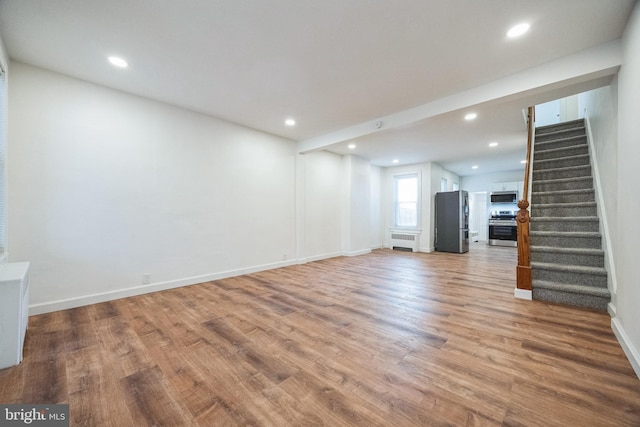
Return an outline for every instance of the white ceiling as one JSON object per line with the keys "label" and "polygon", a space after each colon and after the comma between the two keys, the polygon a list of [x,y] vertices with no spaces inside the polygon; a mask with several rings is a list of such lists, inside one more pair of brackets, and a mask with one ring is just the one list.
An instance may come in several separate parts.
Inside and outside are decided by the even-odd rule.
{"label": "white ceiling", "polygon": [[[620,38],[633,5],[633,0],[299,0],[55,0],[0,0],[0,33],[11,59],[210,115],[298,141],[317,139],[356,125],[420,106]],[[477,173],[519,169],[526,139],[522,109],[534,99],[524,97],[511,101],[500,100],[467,106],[480,114],[473,124],[459,120],[463,111],[454,111],[355,138],[358,147],[352,153],[384,166],[397,157],[401,164],[434,161],[461,175],[471,174],[470,163],[482,164]],[[547,101],[581,88],[597,87],[611,80],[598,76],[598,80],[536,93],[537,100]],[[506,40],[505,33],[511,25],[524,21],[531,23],[531,31],[522,39]],[[106,61],[107,55],[120,55],[131,63],[127,70],[114,69]],[[338,153],[349,153],[344,139],[323,147]],[[291,129],[283,125],[286,117],[294,117],[298,124]],[[494,140],[501,144],[489,151],[487,144]]]}

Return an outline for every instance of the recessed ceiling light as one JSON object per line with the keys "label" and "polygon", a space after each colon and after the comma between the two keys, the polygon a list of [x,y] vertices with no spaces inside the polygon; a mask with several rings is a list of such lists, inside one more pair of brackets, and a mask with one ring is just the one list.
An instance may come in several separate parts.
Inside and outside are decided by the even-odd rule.
{"label": "recessed ceiling light", "polygon": [[398,159],[394,159],[392,162],[392,163],[396,164],[400,161]]}
{"label": "recessed ceiling light", "polygon": [[110,56],[109,55],[108,60],[113,66],[120,68],[126,68],[128,67],[128,63],[125,59],[118,57],[114,56]]}
{"label": "recessed ceiling light", "polygon": [[507,33],[507,37],[512,38],[516,38],[521,36],[527,32],[531,26],[527,23],[520,23],[510,28]]}
{"label": "recessed ceiling light", "polygon": [[474,165],[473,164],[472,169],[478,169],[479,166],[478,165]]}
{"label": "recessed ceiling light", "polygon": [[352,143],[353,144],[349,144],[348,147],[348,148],[353,150],[354,149],[356,148],[356,145]]}
{"label": "recessed ceiling light", "polygon": [[294,126],[296,123],[294,119],[290,118],[285,120],[285,125],[290,126]]}
{"label": "recessed ceiling light", "polygon": [[477,118],[477,114],[475,113],[467,113],[464,118],[468,121],[473,120]]}
{"label": "recessed ceiling light", "polygon": [[495,142],[490,142],[489,145],[489,147],[494,147],[498,146],[498,142],[497,142],[493,141]]}

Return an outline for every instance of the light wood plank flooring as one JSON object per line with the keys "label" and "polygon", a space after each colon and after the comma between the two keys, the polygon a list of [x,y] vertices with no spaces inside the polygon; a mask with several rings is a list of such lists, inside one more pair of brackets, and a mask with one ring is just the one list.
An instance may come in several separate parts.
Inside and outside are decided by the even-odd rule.
{"label": "light wood plank flooring", "polygon": [[512,248],[497,248],[475,243],[468,254],[420,254],[383,250],[359,257],[331,259],[32,317],[22,365],[0,371],[0,403],[70,403],[71,425],[85,426],[245,426],[439,426],[640,426],[640,383],[610,329],[610,319],[607,314],[514,299],[516,251]]}

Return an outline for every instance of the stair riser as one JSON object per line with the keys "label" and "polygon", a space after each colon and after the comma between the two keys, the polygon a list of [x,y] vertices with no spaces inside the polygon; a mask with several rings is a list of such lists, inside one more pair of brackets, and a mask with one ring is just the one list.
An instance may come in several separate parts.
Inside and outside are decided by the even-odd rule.
{"label": "stair riser", "polygon": [[593,190],[589,192],[569,193],[550,194],[546,194],[542,195],[539,193],[534,192],[531,198],[532,205],[539,204],[566,203],[595,202],[595,195]]}
{"label": "stair riser", "polygon": [[537,158],[533,163],[533,171],[541,170],[563,168],[575,166],[588,166],[590,162],[588,155],[580,155],[577,156],[547,160],[538,161]]}
{"label": "stair riser", "polygon": [[607,277],[605,276],[565,271],[548,270],[543,268],[536,267],[535,269],[532,269],[532,279],[562,283],[575,284],[593,287],[607,288]]}
{"label": "stair riser", "polygon": [[540,236],[532,233],[530,237],[530,244],[533,246],[544,246],[564,248],[579,248],[602,249],[601,237],[589,237],[567,236],[557,236],[553,235],[547,236]]}
{"label": "stair riser", "polygon": [[533,175],[534,181],[543,180],[563,179],[568,178],[574,178],[591,177],[591,166],[583,166],[585,167],[576,168],[553,170],[534,170]]}
{"label": "stair riser", "polygon": [[531,262],[553,263],[563,265],[574,265],[604,268],[604,254],[596,254],[592,255],[561,253],[556,252],[534,251],[532,249],[531,256]]}
{"label": "stair riser", "polygon": [[585,135],[585,128],[575,128],[573,129],[568,129],[558,132],[542,133],[536,132],[535,137],[535,141],[536,143],[568,138],[572,137],[583,136]]}
{"label": "stair riser", "polygon": [[582,145],[566,147],[561,149],[555,150],[536,150],[534,154],[534,161],[551,159],[574,156],[579,155],[585,155],[589,154],[589,150],[587,144],[582,144]]}
{"label": "stair riser", "polygon": [[550,181],[539,183],[534,182],[532,186],[533,192],[544,192],[559,191],[570,190],[589,189],[593,189],[593,181],[591,177],[587,177],[586,179],[577,179],[565,181],[555,181],[557,182]]}
{"label": "stair riser", "polygon": [[536,140],[534,147],[534,155],[547,150],[563,148],[570,147],[578,145],[582,145],[587,146],[587,140],[585,135],[581,135],[568,138],[551,140],[541,142]]}
{"label": "stair riser", "polygon": [[588,295],[584,295],[557,291],[544,289],[536,289],[534,284],[532,294],[532,298],[535,300],[543,301],[560,304],[580,307],[600,311],[606,311],[610,299]]}
{"label": "stair riser", "polygon": [[534,232],[539,231],[571,232],[599,232],[599,225],[598,221],[537,221],[533,217],[530,224],[530,230]]}

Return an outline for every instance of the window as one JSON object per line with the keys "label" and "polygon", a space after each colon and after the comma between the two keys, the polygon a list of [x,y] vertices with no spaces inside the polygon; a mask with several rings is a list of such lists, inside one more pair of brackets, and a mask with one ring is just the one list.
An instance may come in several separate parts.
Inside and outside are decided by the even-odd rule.
{"label": "window", "polygon": [[454,191],[458,191],[459,189],[459,183],[455,182],[452,185],[452,190]]}
{"label": "window", "polygon": [[419,185],[419,176],[417,172],[412,174],[398,175],[394,176],[394,226],[404,228],[418,228]]}
{"label": "window", "polygon": [[441,180],[441,187],[440,191],[443,192],[449,191],[448,190],[448,183],[447,178],[442,177]]}

